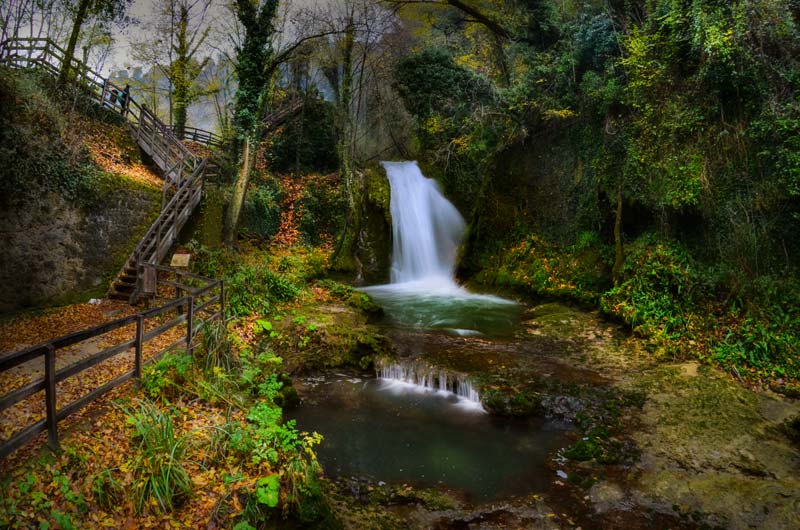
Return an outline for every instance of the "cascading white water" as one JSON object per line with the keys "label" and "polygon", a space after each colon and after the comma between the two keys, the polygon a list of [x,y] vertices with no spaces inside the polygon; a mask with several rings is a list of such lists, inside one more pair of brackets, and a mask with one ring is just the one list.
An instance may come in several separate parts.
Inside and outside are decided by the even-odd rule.
{"label": "cascading white water", "polygon": [[455,280],[455,265],[459,246],[462,242],[466,226],[463,218],[453,204],[444,197],[435,181],[424,176],[416,162],[382,162],[391,186],[390,208],[392,217],[393,248],[390,284],[366,287],[361,290],[371,295],[391,319],[400,324],[432,329],[440,329],[459,336],[473,336],[510,329],[518,317],[519,306],[513,302],[495,296],[474,294],[459,286]]}
{"label": "cascading white water", "polygon": [[376,375],[390,384],[412,387],[422,391],[431,391],[454,395],[459,399],[459,403],[473,409],[483,411],[480,395],[478,391],[466,376],[443,369],[426,365],[421,362],[410,361],[402,362],[395,362],[376,360]]}
{"label": "cascading white water", "polygon": [[390,182],[391,190],[390,208],[393,222],[393,248],[391,278],[392,283],[400,283],[431,280],[452,285],[458,248],[461,243],[466,225],[458,210],[443,196],[435,180],[424,177],[416,162],[382,162]]}

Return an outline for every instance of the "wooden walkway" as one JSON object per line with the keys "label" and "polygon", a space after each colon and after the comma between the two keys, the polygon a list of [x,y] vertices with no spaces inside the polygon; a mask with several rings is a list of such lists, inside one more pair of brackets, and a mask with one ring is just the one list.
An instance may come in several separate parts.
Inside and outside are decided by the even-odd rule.
{"label": "wooden walkway", "polygon": [[[121,269],[109,288],[108,297],[135,301],[141,293],[143,264],[160,264],[177,239],[179,233],[202,198],[202,187],[205,179],[216,173],[216,166],[210,159],[196,156],[185,146],[181,139],[149,109],[130,96],[122,97],[123,89],[73,57],[71,64],[71,87],[78,89],[82,96],[105,109],[125,117],[132,135],[143,152],[147,154],[161,171],[164,179],[161,212]],[[37,69],[57,75],[64,66],[65,51],[49,39],[18,38],[0,42],[0,64],[10,68]],[[192,140],[210,146],[220,145],[222,139],[216,134],[188,127]]]}
{"label": "wooden walkway", "polygon": [[[161,212],[132,253],[109,290],[109,296],[134,302],[147,286],[160,306],[47,341],[29,348],[0,356],[0,455],[1,459],[46,431],[49,445],[54,450],[59,447],[58,424],[96,399],[131,379],[140,377],[143,365],[161,357],[167,351],[180,347],[191,353],[203,322],[225,321],[225,294],[223,282],[199,276],[183,271],[159,266],[176,240],[179,232],[201,199],[203,182],[215,168],[209,159],[195,156],[170,129],[148,109],[131,98],[119,100],[122,89],[73,58],[70,88],[94,104],[125,117],[130,131],[140,147],[161,170],[164,180]],[[10,68],[38,69],[56,75],[61,71],[65,56],[63,49],[47,39],[14,39],[0,43],[0,64]],[[213,145],[218,137],[193,130],[193,140]]]}

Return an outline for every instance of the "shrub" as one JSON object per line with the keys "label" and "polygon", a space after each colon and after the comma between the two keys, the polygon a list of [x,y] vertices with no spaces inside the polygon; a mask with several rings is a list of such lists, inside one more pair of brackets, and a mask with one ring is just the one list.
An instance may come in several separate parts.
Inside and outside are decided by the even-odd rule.
{"label": "shrub", "polygon": [[143,366],[141,382],[146,395],[152,399],[159,399],[179,395],[184,392],[187,379],[193,368],[193,358],[184,351],[168,352],[157,362]]}
{"label": "shrub", "polygon": [[685,312],[695,307],[698,300],[707,295],[707,285],[698,265],[683,246],[673,242],[661,241],[651,235],[641,238],[627,248],[627,254],[622,270],[622,282],[602,296],[601,307],[605,312],[619,317],[646,336],[678,333],[686,328]]}
{"label": "shrub", "polygon": [[205,370],[210,370],[213,368],[218,368],[228,372],[237,367],[239,363],[236,355],[234,343],[229,336],[227,326],[225,322],[217,321],[209,321],[207,320],[202,322],[200,332],[200,347],[195,350],[195,355],[199,356],[202,360]]}
{"label": "shrub", "polygon": [[134,431],[134,439],[139,443],[130,465],[134,476],[137,513],[141,513],[149,500],[155,498],[157,509],[163,512],[169,512],[181,502],[191,495],[193,485],[189,474],[183,464],[187,448],[187,437],[176,435],[171,416],[163,411],[155,404],[146,400],[137,400],[138,404],[136,408],[121,407]]}
{"label": "shrub", "polygon": [[262,238],[270,238],[276,234],[280,226],[281,218],[281,194],[273,180],[269,180],[266,184],[257,185],[248,191],[242,214],[241,230]]}
{"label": "shrub", "polygon": [[72,115],[66,111],[54,90],[47,87],[44,75],[34,72],[22,72],[0,69],[0,196],[2,205],[9,205],[11,200],[20,201],[50,191],[57,193],[67,200],[86,206],[91,203],[97,191],[97,180],[103,178],[103,172],[93,164],[81,136],[70,121]]}
{"label": "shrub", "polygon": [[226,284],[228,288],[228,303],[232,314],[236,316],[245,316],[253,314],[267,314],[271,306],[271,302],[293,300],[301,290],[283,275],[277,274],[262,266],[243,265],[234,272],[226,277]]}

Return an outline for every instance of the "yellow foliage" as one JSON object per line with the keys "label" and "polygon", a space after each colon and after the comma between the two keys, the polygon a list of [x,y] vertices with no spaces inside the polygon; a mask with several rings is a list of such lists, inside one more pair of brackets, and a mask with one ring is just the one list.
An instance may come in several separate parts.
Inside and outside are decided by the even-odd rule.
{"label": "yellow foliage", "polygon": [[577,113],[570,109],[549,109],[544,112],[545,118],[549,120],[564,120],[576,117]]}

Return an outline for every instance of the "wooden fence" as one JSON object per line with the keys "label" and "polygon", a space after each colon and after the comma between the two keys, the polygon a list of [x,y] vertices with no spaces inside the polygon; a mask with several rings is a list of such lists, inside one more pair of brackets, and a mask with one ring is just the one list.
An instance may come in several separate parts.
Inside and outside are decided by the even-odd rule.
{"label": "wooden fence", "polygon": [[[174,348],[183,347],[191,353],[199,331],[204,322],[225,321],[225,296],[224,283],[180,270],[146,264],[155,271],[162,295],[166,290],[176,295],[165,304],[91,328],[57,338],[24,350],[0,356],[0,376],[26,363],[44,362],[44,375],[0,396],[0,416],[20,402],[43,392],[45,418],[21,427],[0,446],[0,459],[5,457],[46,430],[48,434],[48,445],[55,451],[59,446],[58,423],[106,393],[131,379],[140,377],[143,365],[155,361]],[[120,356],[133,351],[133,362],[130,369],[65,405],[58,407],[57,385],[116,356]],[[116,330],[123,330],[127,338],[57,370],[56,357],[59,351]],[[145,355],[146,345],[158,337],[165,336],[183,323],[185,328],[177,339],[149,355]]]}
{"label": "wooden fence", "polygon": [[[44,392],[44,418],[19,427],[15,433],[0,443],[0,459],[47,430],[49,447],[58,449],[58,423],[106,393],[132,378],[140,377],[143,364],[156,360],[169,350],[182,346],[191,352],[195,337],[203,322],[225,319],[225,295],[223,282],[158,265],[168,253],[180,230],[201,199],[203,180],[210,161],[192,154],[175,134],[148,109],[128,96],[120,97],[124,90],[73,57],[71,64],[70,85],[90,101],[124,117],[137,143],[162,171],[164,178],[162,209],[159,216],[139,243],[120,273],[117,280],[133,267],[137,288],[131,297],[141,290],[145,271],[149,269],[157,280],[156,293],[174,289],[174,297],[156,307],[88,329],[60,337],[24,350],[0,356],[0,377],[9,376],[11,371],[28,363],[44,362],[43,374],[8,390],[0,398],[0,416],[25,400],[27,404],[39,393]],[[0,43],[0,63],[10,68],[36,68],[55,75],[61,71],[66,55],[63,49],[48,39],[18,38]],[[58,384],[69,382],[104,362],[133,352],[132,368],[62,406],[58,406]],[[121,332],[127,338],[56,370],[57,353],[112,332]],[[171,335],[183,323],[186,329],[178,339],[148,356],[146,346]],[[212,133],[198,134],[196,141],[215,140]],[[173,190],[171,197],[167,200],[168,192]]]}
{"label": "wooden fence", "polygon": [[207,146],[219,148],[223,146],[224,142],[222,136],[221,136],[209,131],[192,127],[185,126],[182,135],[178,134],[174,126],[169,128],[184,140],[193,141]]}

